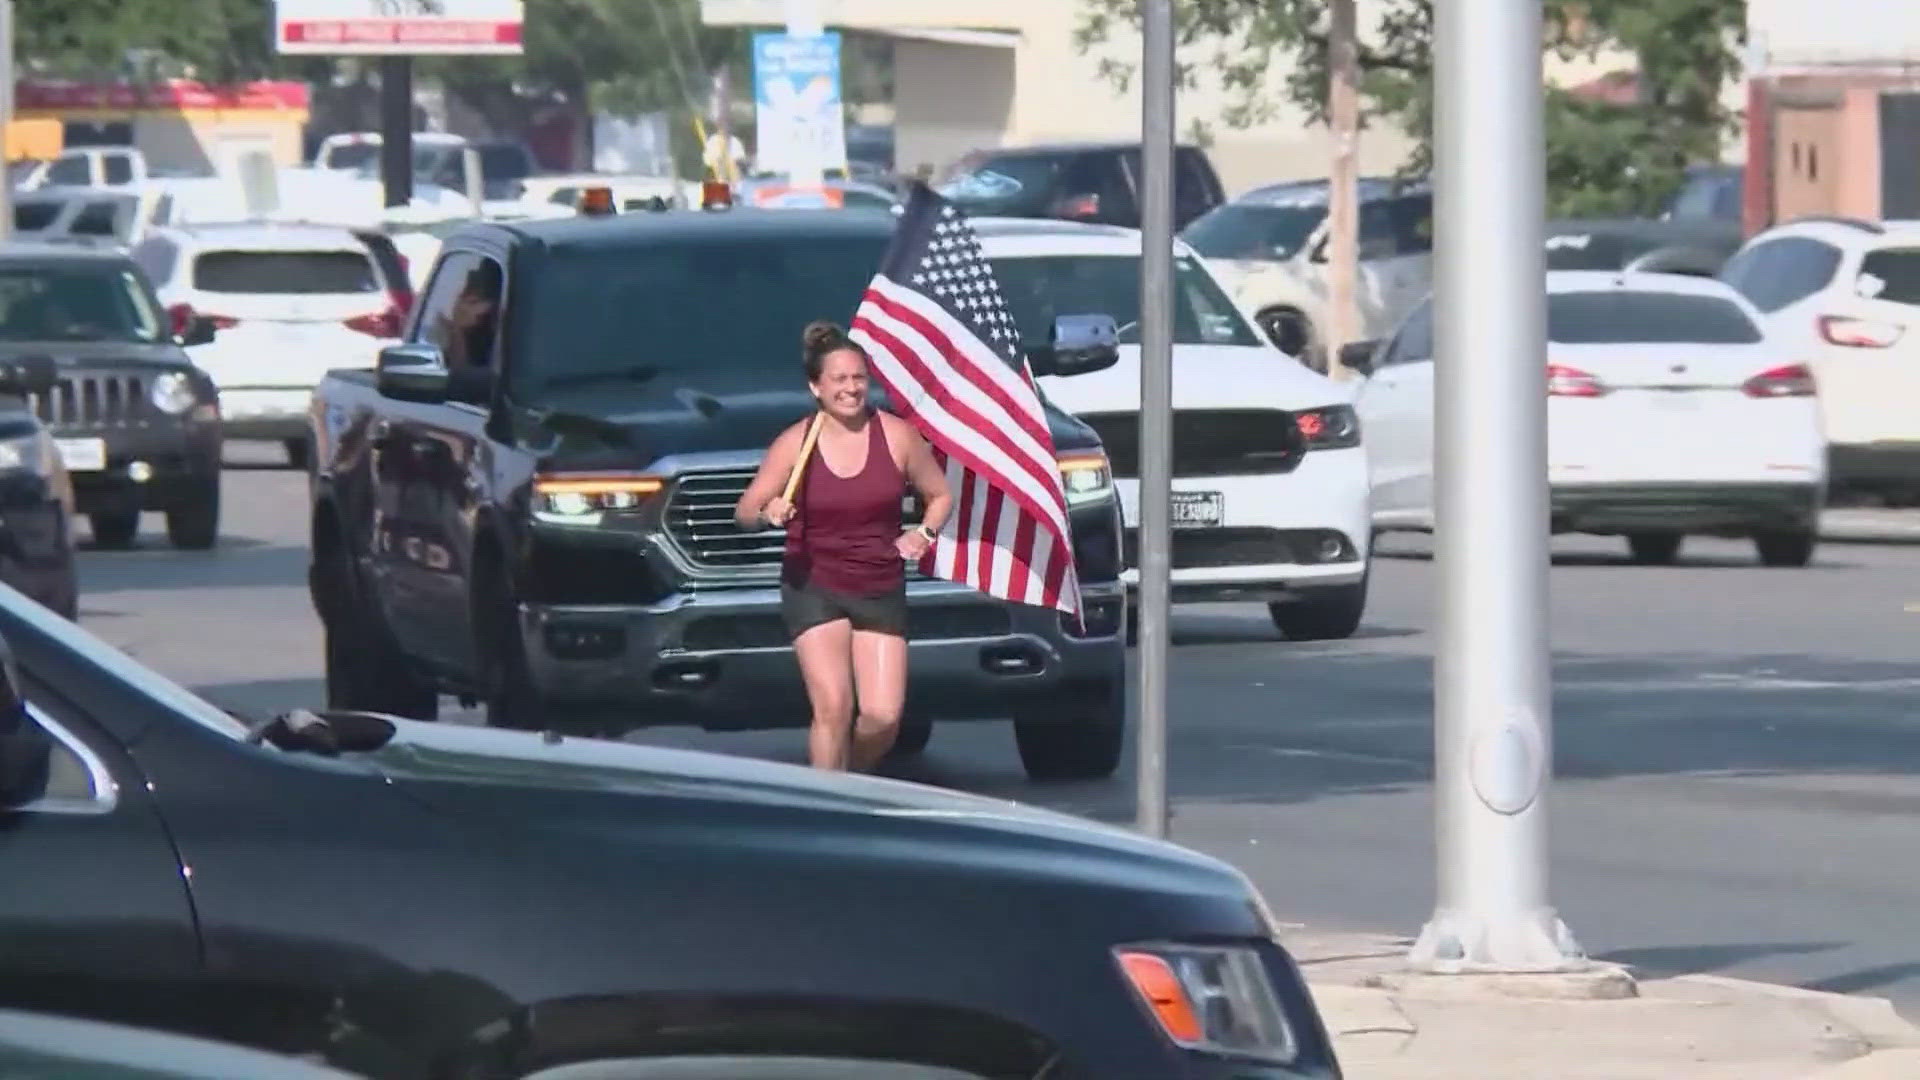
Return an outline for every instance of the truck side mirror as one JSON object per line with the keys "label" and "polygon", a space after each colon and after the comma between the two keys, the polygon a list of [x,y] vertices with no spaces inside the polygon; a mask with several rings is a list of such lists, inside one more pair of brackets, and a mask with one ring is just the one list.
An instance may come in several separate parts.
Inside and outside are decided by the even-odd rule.
{"label": "truck side mirror", "polygon": [[420,342],[411,342],[385,348],[379,353],[376,369],[376,389],[381,395],[398,400],[427,403],[442,403],[448,400],[451,381],[450,373],[437,346]]}
{"label": "truck side mirror", "polygon": [[194,347],[212,343],[217,336],[217,327],[212,318],[200,314],[189,317],[177,340],[182,347]]}
{"label": "truck side mirror", "polygon": [[1118,327],[1113,317],[1103,314],[1059,316],[1054,322],[1048,344],[1028,350],[1029,363],[1035,375],[1071,376],[1107,369],[1118,362]]}
{"label": "truck side mirror", "polygon": [[0,365],[0,393],[21,397],[44,394],[51,389],[57,379],[57,365],[52,357],[42,355],[23,357]]}

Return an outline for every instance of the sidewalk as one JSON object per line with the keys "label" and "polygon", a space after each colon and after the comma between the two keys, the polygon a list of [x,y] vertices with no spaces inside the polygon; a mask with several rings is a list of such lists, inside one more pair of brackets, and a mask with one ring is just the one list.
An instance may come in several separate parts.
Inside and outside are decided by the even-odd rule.
{"label": "sidewalk", "polygon": [[1821,514],[1820,537],[1826,541],[1867,543],[1920,543],[1920,510],[1868,509],[1829,509]]}
{"label": "sidewalk", "polygon": [[1407,977],[1403,962],[1408,940],[1381,936],[1321,933],[1291,926],[1281,939],[1301,964],[1335,1045],[1347,1080],[1852,1080],[1911,1080],[1920,1076],[1920,1030],[1901,1019],[1884,999],[1821,993],[1701,974],[1640,981],[1635,996],[1611,1000],[1554,999],[1513,988],[1514,978],[1493,985],[1469,983],[1475,976]]}

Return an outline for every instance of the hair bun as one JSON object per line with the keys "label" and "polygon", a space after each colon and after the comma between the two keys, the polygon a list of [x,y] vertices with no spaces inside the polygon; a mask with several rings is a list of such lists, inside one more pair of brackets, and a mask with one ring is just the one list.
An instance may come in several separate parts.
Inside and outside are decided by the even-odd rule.
{"label": "hair bun", "polygon": [[844,329],[832,321],[820,320],[808,324],[803,332],[803,348],[810,353],[819,353],[831,350],[845,344],[848,340]]}

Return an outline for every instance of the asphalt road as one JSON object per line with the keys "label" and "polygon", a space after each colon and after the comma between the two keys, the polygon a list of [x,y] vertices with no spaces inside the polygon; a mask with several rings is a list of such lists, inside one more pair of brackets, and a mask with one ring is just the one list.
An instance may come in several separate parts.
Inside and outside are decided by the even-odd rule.
{"label": "asphalt road", "polygon": [[[1713,972],[1889,997],[1920,1018],[1920,718],[1920,547],[1828,546],[1807,571],[1760,570],[1744,544],[1691,543],[1677,568],[1633,568],[1610,541],[1557,542],[1553,586],[1558,780],[1551,800],[1554,901],[1586,950],[1655,972]],[[1327,928],[1416,933],[1432,907],[1430,664],[1433,574],[1423,541],[1398,539],[1378,566],[1368,621],[1355,640],[1319,646],[1278,642],[1260,608],[1220,605],[1175,610],[1171,706],[1174,839],[1235,861],[1261,886],[1283,918]],[[82,625],[220,705],[260,715],[321,701],[319,629],[305,592],[305,481],[299,472],[255,468],[228,472],[224,546],[211,554],[173,552],[150,517],[141,550],[82,554]],[[902,767],[908,778],[1030,801],[1115,821],[1133,821],[1131,760],[1113,782],[1035,786],[1022,777],[1006,723],[942,726],[923,761]],[[725,736],[673,729],[642,739],[801,763],[804,739],[796,731]]]}

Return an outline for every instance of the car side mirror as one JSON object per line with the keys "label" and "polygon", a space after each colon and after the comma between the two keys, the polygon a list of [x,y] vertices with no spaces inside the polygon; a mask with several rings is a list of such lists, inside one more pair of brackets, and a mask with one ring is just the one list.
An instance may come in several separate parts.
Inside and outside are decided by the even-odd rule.
{"label": "car side mirror", "polygon": [[21,397],[44,394],[51,389],[57,378],[57,364],[51,356],[25,356],[0,365],[0,393]]}
{"label": "car side mirror", "polygon": [[1347,369],[1364,374],[1371,374],[1380,342],[1375,340],[1350,343],[1342,347],[1339,351],[1340,364]]}
{"label": "car side mirror", "polygon": [[442,403],[449,400],[452,381],[450,372],[438,347],[427,343],[412,342],[384,348],[379,354],[376,367],[376,389],[381,395],[398,400],[427,403]]}
{"label": "car side mirror", "polygon": [[20,689],[19,677],[10,650],[0,640],[0,810],[14,809],[37,801],[45,795],[51,772],[52,735],[29,714]]}
{"label": "car side mirror", "polygon": [[212,343],[217,335],[217,326],[211,317],[196,315],[190,318],[176,340],[183,347],[194,347]]}
{"label": "car side mirror", "polygon": [[1106,369],[1118,363],[1118,325],[1110,315],[1061,315],[1054,321],[1048,345],[1028,350],[1028,359],[1034,374],[1067,377]]}

